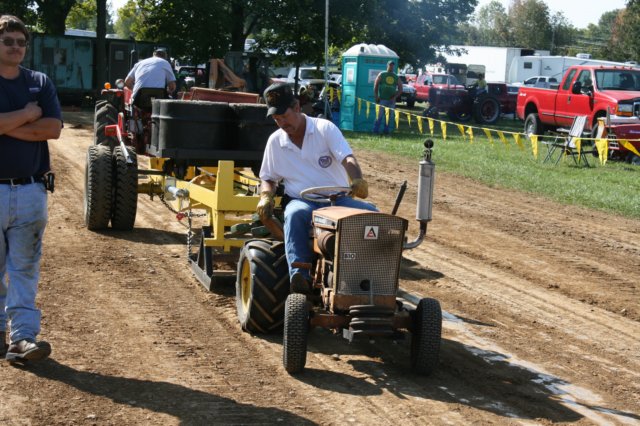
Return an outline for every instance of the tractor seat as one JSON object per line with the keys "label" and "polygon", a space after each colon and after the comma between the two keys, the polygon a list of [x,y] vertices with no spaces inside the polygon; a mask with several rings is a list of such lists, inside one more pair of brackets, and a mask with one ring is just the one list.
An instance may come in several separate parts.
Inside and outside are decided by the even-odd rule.
{"label": "tractor seat", "polygon": [[167,98],[167,93],[165,88],[141,88],[137,92],[133,101],[133,105],[141,109],[150,111],[152,107],[152,101],[155,99],[163,99]]}

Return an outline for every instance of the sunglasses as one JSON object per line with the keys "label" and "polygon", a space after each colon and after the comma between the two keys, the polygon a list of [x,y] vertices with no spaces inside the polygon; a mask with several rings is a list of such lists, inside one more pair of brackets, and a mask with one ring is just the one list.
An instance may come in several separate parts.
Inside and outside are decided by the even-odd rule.
{"label": "sunglasses", "polygon": [[3,37],[5,38],[0,38],[0,41],[7,47],[11,47],[15,45],[16,44],[20,47],[26,47],[27,43],[27,39],[16,39],[9,37]]}

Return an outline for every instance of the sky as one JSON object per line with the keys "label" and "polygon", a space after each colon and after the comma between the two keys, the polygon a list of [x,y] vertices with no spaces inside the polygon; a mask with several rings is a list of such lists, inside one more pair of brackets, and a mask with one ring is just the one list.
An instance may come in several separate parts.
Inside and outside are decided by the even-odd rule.
{"label": "sky", "polygon": [[[586,28],[590,23],[597,24],[602,14],[609,11],[617,9],[622,9],[626,7],[626,0],[543,0],[547,5],[552,15],[558,12],[562,12],[572,25],[577,28]],[[499,0],[507,11],[512,0]],[[488,4],[492,0],[479,0],[479,7]]]}
{"label": "sky", "polygon": [[[617,9],[625,8],[626,0],[544,0],[550,10],[551,14],[558,12],[563,12],[571,24],[578,28],[586,28],[589,23],[597,24],[601,15],[605,12]],[[109,0],[114,10],[124,5],[127,0]],[[507,11],[511,0],[500,0]],[[486,4],[490,3],[491,0],[479,0],[479,7]]]}

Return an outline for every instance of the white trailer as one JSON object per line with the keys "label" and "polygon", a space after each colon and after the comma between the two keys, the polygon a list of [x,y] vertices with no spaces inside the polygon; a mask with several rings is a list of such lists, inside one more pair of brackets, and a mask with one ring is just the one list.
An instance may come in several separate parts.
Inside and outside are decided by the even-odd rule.
{"label": "white trailer", "polygon": [[582,57],[550,56],[535,56],[522,56],[513,58],[509,71],[507,82],[512,83],[522,82],[531,77],[536,76],[542,76],[555,77],[559,83],[565,72],[570,66],[581,65],[626,66],[638,66],[635,64],[590,59],[580,55]]}
{"label": "white trailer", "polygon": [[506,82],[511,64],[514,58],[526,55],[540,54],[543,55],[549,55],[550,51],[518,48],[512,47],[467,46],[458,45],[450,46],[450,50],[459,51],[460,55],[450,53],[440,52],[447,62],[452,63],[463,63],[468,64],[484,65],[485,69],[485,80],[492,82]]}

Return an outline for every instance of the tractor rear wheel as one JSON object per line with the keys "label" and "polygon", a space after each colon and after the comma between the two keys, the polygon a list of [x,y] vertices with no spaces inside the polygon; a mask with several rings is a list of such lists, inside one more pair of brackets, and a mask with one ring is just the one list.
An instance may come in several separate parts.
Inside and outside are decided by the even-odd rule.
{"label": "tractor rear wheel", "polygon": [[442,323],[442,314],[440,305],[437,300],[430,298],[422,298],[419,303],[416,310],[413,312],[412,325],[411,356],[411,366],[418,373],[427,375],[437,368],[440,348]]}
{"label": "tractor rear wheel", "polygon": [[103,145],[108,146],[112,149],[114,148],[117,142],[116,137],[112,136],[105,136],[105,127],[109,125],[114,125],[118,123],[118,110],[111,104],[105,101],[96,111],[94,121],[94,145]]}
{"label": "tractor rear wheel", "polygon": [[112,228],[116,230],[123,230],[127,231],[133,229],[135,221],[137,208],[137,186],[138,182],[137,163],[137,156],[133,149],[128,147],[127,151],[133,163],[128,164],[122,148],[119,144],[113,151],[113,155],[114,185],[115,183],[111,222]]}
{"label": "tractor rear wheel", "polygon": [[289,277],[284,245],[282,241],[252,240],[245,243],[239,258],[236,285],[236,303],[238,318],[243,330],[253,333],[268,333],[281,329],[284,320],[285,302],[289,292]]}
{"label": "tractor rear wheel", "polygon": [[109,147],[98,145],[89,146],[85,171],[84,211],[85,223],[88,229],[92,231],[106,229],[111,218],[112,204],[112,184],[113,176],[111,154]]}
{"label": "tractor rear wheel", "polygon": [[493,124],[497,122],[500,117],[500,103],[496,97],[492,95],[483,95],[474,101],[473,111],[476,122],[482,124]]}
{"label": "tractor rear wheel", "polygon": [[285,308],[284,330],[283,337],[283,364],[287,372],[292,374],[301,372],[304,368],[306,363],[307,347],[307,341],[309,326],[309,311],[306,296],[302,294],[295,293],[288,296],[286,301]]}

